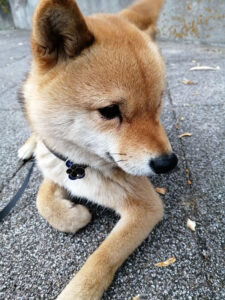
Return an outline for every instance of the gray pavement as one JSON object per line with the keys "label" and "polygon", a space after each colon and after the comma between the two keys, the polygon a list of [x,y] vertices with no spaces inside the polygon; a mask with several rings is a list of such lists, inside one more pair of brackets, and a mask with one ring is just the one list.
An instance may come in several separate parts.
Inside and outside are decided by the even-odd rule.
{"label": "gray pavement", "polygon": [[[185,0],[166,0],[159,19],[158,25],[159,33],[162,38],[173,40],[175,39],[179,40],[200,41],[210,43],[225,43],[225,37],[224,33],[225,23],[225,1],[221,0],[193,0],[189,1]],[[33,11],[34,12],[39,0],[28,0],[24,1],[18,0],[9,0],[12,13],[12,17],[8,14],[2,14],[0,8],[0,29],[8,28],[12,26],[12,18],[16,28],[27,29],[31,29]],[[137,0],[115,0],[111,1],[107,0],[76,0],[83,14],[87,15],[98,12],[106,12],[115,13],[128,6]]]}
{"label": "gray pavement", "polygon": [[[220,300],[225,298],[224,281],[225,276],[224,253],[225,246],[224,237],[224,200],[225,196],[224,177],[225,153],[224,149],[225,99],[225,48],[212,46],[165,42],[159,42],[167,67],[168,85],[162,119],[174,149],[179,157],[179,172],[152,178],[153,185],[167,188],[166,196],[162,196],[165,204],[165,217],[146,240],[128,259],[119,270],[111,287],[104,295],[103,300],[131,300],[136,294],[143,294],[146,299],[156,300],[193,299],[216,299]],[[117,219],[113,212],[87,203],[93,215],[92,223],[74,235],[61,233],[52,228],[40,217],[35,206],[35,199],[42,177],[36,166],[30,182],[24,195],[11,214],[0,225],[0,299],[54,299],[90,255],[104,239],[116,223]],[[1,31],[0,36],[0,126],[1,130],[0,165],[0,209],[4,206],[15,193],[23,181],[30,163],[22,167],[17,160],[17,150],[29,135],[29,129],[16,98],[16,92],[29,67],[30,56],[29,43],[29,32],[19,31]],[[190,68],[196,65],[196,61],[203,65],[221,67],[216,71],[189,71]],[[176,256],[176,262],[168,267],[160,268],[154,264],[172,257]],[[197,222],[195,233],[186,227],[187,217]],[[186,85],[182,82],[184,78],[195,81],[197,85]],[[179,139],[178,135],[189,131],[193,136]],[[190,171],[187,179],[186,168]],[[188,178],[192,184],[187,184]]]}

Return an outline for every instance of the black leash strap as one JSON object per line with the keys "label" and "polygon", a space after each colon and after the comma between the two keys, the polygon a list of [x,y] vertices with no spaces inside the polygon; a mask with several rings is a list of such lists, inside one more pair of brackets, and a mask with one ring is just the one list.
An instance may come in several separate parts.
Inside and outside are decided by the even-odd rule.
{"label": "black leash strap", "polygon": [[17,192],[10,201],[0,212],[0,222],[9,214],[19,200],[23,194],[29,182],[31,175],[32,174],[35,163],[35,161],[33,160],[30,168],[22,185]]}

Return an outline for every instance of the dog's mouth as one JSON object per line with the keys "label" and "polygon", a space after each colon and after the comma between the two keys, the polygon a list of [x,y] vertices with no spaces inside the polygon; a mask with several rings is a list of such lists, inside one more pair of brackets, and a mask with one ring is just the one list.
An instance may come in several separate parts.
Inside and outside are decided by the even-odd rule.
{"label": "dog's mouth", "polygon": [[[110,153],[111,152],[106,152],[106,156],[110,161],[112,163],[116,166],[113,167],[118,168],[119,168],[123,170],[123,169],[119,164],[120,162],[125,161],[127,160],[125,159],[119,159],[118,161],[116,160],[115,159]],[[122,154],[117,154],[120,155]],[[125,153],[124,155],[126,155]]]}
{"label": "dog's mouth", "polygon": [[112,155],[111,156],[110,152],[106,152],[106,156],[113,164],[114,162],[117,167],[118,165],[116,161]]}

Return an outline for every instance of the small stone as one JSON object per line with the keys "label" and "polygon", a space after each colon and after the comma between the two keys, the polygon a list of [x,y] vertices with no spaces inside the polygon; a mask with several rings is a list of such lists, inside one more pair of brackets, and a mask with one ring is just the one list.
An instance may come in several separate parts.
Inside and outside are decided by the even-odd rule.
{"label": "small stone", "polygon": [[187,227],[193,231],[195,231],[196,226],[196,222],[191,220],[191,219],[188,218],[187,221]]}
{"label": "small stone", "polygon": [[203,256],[206,260],[208,256],[206,250],[203,250],[202,253]]}

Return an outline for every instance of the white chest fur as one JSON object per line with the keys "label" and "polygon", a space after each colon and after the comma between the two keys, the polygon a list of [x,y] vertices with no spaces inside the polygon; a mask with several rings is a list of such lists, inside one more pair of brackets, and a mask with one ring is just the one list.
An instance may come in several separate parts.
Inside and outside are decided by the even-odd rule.
{"label": "white chest fur", "polygon": [[86,174],[84,178],[75,180],[70,180],[66,172],[67,168],[64,161],[60,160],[55,156],[47,149],[43,143],[39,142],[38,141],[36,149],[35,154],[37,161],[39,167],[43,173],[44,177],[48,178],[60,186],[65,188],[72,196],[85,198],[98,204],[110,207],[113,209],[116,202],[121,201],[126,195],[125,191],[119,184],[112,180],[108,177],[103,176],[103,174],[97,170],[89,167],[86,168],[85,173]]}

